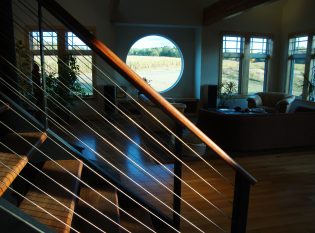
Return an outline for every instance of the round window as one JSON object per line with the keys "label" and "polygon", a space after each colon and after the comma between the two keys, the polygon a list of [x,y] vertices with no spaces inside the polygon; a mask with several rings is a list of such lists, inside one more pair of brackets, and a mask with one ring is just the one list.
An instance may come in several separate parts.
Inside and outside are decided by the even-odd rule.
{"label": "round window", "polygon": [[126,63],[132,69],[140,76],[148,82],[156,91],[160,92],[164,92],[170,89],[175,86],[181,77],[183,69],[183,61],[182,54],[178,47],[171,41],[161,36],[152,35],[144,37],[135,42],[128,52]]}

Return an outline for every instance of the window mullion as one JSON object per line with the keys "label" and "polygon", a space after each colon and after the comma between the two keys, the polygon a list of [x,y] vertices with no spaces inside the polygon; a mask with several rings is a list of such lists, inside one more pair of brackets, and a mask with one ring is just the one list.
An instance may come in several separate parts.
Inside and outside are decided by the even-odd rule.
{"label": "window mullion", "polygon": [[246,36],[245,40],[243,52],[243,57],[241,62],[241,66],[240,79],[240,94],[245,95],[247,95],[248,91],[248,87],[249,71],[250,52],[250,38]]}
{"label": "window mullion", "polygon": [[58,49],[57,53],[58,55],[58,68],[59,72],[63,70],[64,64],[63,64],[66,60],[66,54],[67,56],[66,49],[66,44],[65,31],[61,30],[58,30],[57,34],[58,38]]}
{"label": "window mullion", "polygon": [[270,57],[268,54],[265,59],[265,66],[264,79],[263,83],[264,83],[263,87],[263,91],[265,92],[268,91],[269,77],[270,61]]}

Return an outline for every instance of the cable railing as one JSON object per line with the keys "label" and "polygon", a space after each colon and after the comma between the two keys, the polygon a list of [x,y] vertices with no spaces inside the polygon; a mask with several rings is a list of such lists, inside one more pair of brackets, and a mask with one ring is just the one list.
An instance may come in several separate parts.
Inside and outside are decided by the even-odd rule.
{"label": "cable railing", "polygon": [[[109,181],[91,165],[84,163],[84,167],[90,169],[102,179],[111,183],[115,189],[124,194],[166,225],[171,229],[178,232],[181,225],[187,224],[195,230],[207,233],[207,229],[196,224],[195,216],[187,215],[187,210],[191,211],[208,223],[221,232],[228,232],[220,219],[219,223],[208,216],[208,209],[214,209],[217,215],[221,215],[233,224],[230,232],[245,232],[246,224],[249,189],[250,185],[256,183],[255,179],[181,114],[124,64],[121,60],[74,19],[61,7],[53,1],[39,1],[38,11],[22,2],[18,1],[22,6],[27,6],[29,12],[33,15],[35,21],[39,19],[41,27],[39,31],[42,37],[43,27],[54,31],[55,29],[41,13],[42,6],[73,32],[99,56],[148,97],[167,114],[176,121],[177,127],[176,132],[166,126],[157,116],[153,116],[136,98],[122,88],[119,82],[119,78],[112,78],[100,64],[91,64],[98,71],[97,78],[106,80],[113,84],[128,96],[137,108],[153,117],[152,124],[159,124],[165,129],[165,135],[173,134],[175,139],[175,151],[157,134],[153,132],[130,114],[126,108],[116,105],[96,88],[92,86],[94,92],[98,98],[109,103],[115,110],[115,115],[121,115],[129,124],[125,127],[121,120],[107,114],[98,106],[93,106],[81,96],[73,92],[63,83],[58,81],[64,90],[72,94],[79,103],[93,113],[101,123],[83,119],[61,103],[66,101],[60,96],[56,99],[48,94],[45,88],[34,83],[32,79],[22,72],[12,63],[1,56],[1,60],[8,64],[23,79],[32,86],[40,89],[47,97],[47,101],[71,117],[71,123],[63,118],[55,111],[48,106],[44,110],[34,104],[36,100],[33,95],[31,100],[24,96],[6,81],[10,78],[3,74],[1,76],[1,84],[21,97],[22,101],[41,114],[48,121],[48,129],[58,130],[69,139],[78,143],[95,156],[97,162],[106,164],[106,166],[111,167],[120,178],[120,182],[129,189],[135,189],[132,195],[114,181]],[[214,151],[229,165],[236,171],[234,184],[205,158],[194,151],[181,137],[183,128],[186,128]],[[234,188],[234,196],[221,191],[212,182],[208,175],[201,174],[188,162],[181,155],[183,145],[199,158],[205,167],[227,184]],[[232,215],[218,206],[213,201],[213,196],[208,196],[181,176],[184,169],[198,179],[199,183],[216,193],[215,200],[223,200],[231,205],[230,198],[234,199]],[[111,147],[114,152],[112,156],[106,154],[108,150],[101,148],[94,148],[80,138],[80,132],[76,129],[77,125],[81,129],[83,128],[105,145]],[[147,164],[143,164],[140,159],[133,155],[133,151],[125,150],[126,141],[144,157],[149,159],[160,167],[157,171]],[[209,207],[199,209],[181,192],[185,187]],[[144,136],[152,141],[147,144],[134,138],[127,130],[131,122],[138,135]],[[164,164],[159,157],[162,151],[175,160],[173,167]],[[42,62],[45,56],[56,59],[45,47],[44,38],[40,37]],[[135,170],[144,177],[154,183],[153,188],[141,183],[141,177],[136,177],[131,173]],[[149,199],[153,204],[153,208],[143,204],[141,199],[134,200],[135,193]],[[16,22],[16,27],[20,33],[28,36],[28,32],[22,22]],[[166,209],[173,217],[173,223],[171,224],[163,219]],[[79,74],[78,78],[84,86],[89,85],[84,77]],[[161,151],[156,152],[151,148],[152,142],[160,147]],[[159,195],[160,189],[169,194],[166,198]],[[87,60],[79,60],[82,65],[91,66]],[[41,63],[40,67],[44,75],[44,68],[47,64]],[[119,164],[123,161],[129,167],[125,168]],[[120,136],[108,135],[109,130]],[[155,213],[158,209],[162,210],[162,216]],[[57,62],[67,65],[64,61],[57,58]],[[134,219],[139,224],[143,226],[141,219]],[[18,116],[32,124],[31,122],[21,115]],[[120,210],[127,214],[121,207],[117,206]],[[155,231],[145,226],[148,230]],[[72,123],[76,121],[76,126]]]}
{"label": "cable railing", "polygon": [[[191,206],[191,205],[184,200],[182,199],[183,202]],[[202,213],[194,208],[195,210],[205,217]],[[146,174],[151,175],[149,173]],[[212,220],[207,219],[210,221]],[[87,145],[86,145],[87,147],[89,146]],[[4,81],[3,79],[2,81]],[[33,107],[35,107],[34,105]],[[169,191],[171,191],[170,189]],[[7,85],[8,85],[8,84],[7,83]],[[36,85],[36,84],[35,83],[35,85]],[[96,153],[96,152],[95,151],[95,153]]]}
{"label": "cable railing", "polygon": [[[215,170],[215,172],[223,178],[225,178],[224,176],[206,161],[198,154],[189,147],[183,140],[179,138],[165,125],[155,116],[151,113],[143,106],[132,96],[130,94],[120,87],[116,80],[112,79],[109,74],[104,73],[104,71],[94,64],[92,64],[97,70],[101,72],[102,76],[97,76],[97,78],[103,78],[104,80],[104,77],[112,83],[123,92],[131,99],[135,102],[135,104],[142,108],[140,109],[144,111],[149,114],[149,116],[153,118],[152,123],[153,124],[157,122],[158,123],[179,140],[190,150],[198,157],[200,157],[211,169]],[[131,123],[136,125],[139,129],[146,134],[153,140],[155,140],[156,143],[160,144],[157,139],[155,138],[159,136],[155,134],[153,138],[151,134],[152,132],[148,129],[144,129],[139,123],[135,121],[125,113],[126,109],[122,108],[119,107],[114,104],[103,94],[98,90],[96,88],[92,87],[94,91],[106,101],[114,108],[131,121]],[[98,112],[89,105],[80,96],[76,95],[79,99],[85,103],[90,109],[100,116],[103,117],[100,113],[101,111]],[[176,155],[165,147],[164,148],[169,154],[177,159],[178,159]],[[61,59],[61,61],[56,59],[56,58],[51,57],[53,61],[54,60],[60,62],[66,65]],[[47,27],[51,30],[56,30],[56,29],[50,26]],[[51,55],[53,54],[49,54],[49,50],[47,55]],[[66,42],[66,46],[70,46],[67,44]],[[84,65],[85,63],[81,61]],[[34,9],[32,12],[34,13]],[[64,84],[61,85],[65,86]],[[183,161],[180,162],[184,163]],[[81,79],[81,77],[78,78]],[[162,143],[161,146],[163,146]],[[50,33],[49,31],[48,34]]]}
{"label": "cable railing", "polygon": [[[132,119],[126,114],[124,113],[124,109],[121,109],[109,101],[104,95],[100,93],[97,89],[93,88],[104,100],[110,102],[111,105],[119,111],[134,124],[143,131],[147,134],[154,140],[159,144],[172,156],[176,159],[178,159],[178,157],[172,152],[155,139],[156,138],[151,135],[152,132],[148,133],[148,130],[146,129],[142,129],[144,128]],[[210,167],[223,178],[225,178],[224,176],[209,164],[207,163],[209,167]],[[94,109],[83,100],[86,105],[94,111],[100,116],[102,117],[100,113],[100,112],[95,111]],[[200,157],[200,155],[199,155],[195,152],[184,142],[185,147],[186,146],[195,153],[196,156]],[[148,111],[142,106],[140,107],[142,107],[144,111]],[[119,87],[117,83],[113,83],[118,87]],[[210,186],[206,180],[205,183],[207,183],[211,188],[211,184]],[[182,160],[181,163],[185,164]],[[187,166],[189,170],[190,168],[186,165],[184,166]],[[51,28],[49,28],[53,30],[55,29]],[[78,98],[83,99],[78,96]],[[153,117],[156,119],[156,118],[154,115]],[[168,128],[167,130],[171,132]],[[199,177],[200,178],[204,180],[203,178]],[[98,67],[95,68],[99,69]],[[138,102],[135,103],[139,104]],[[162,124],[164,123],[159,122]],[[65,85],[63,84],[62,84],[63,86]],[[126,94],[130,95],[127,93],[126,93]],[[103,119],[105,119],[104,116]],[[109,79],[108,75],[107,76]],[[152,123],[154,122],[153,120]]]}
{"label": "cable railing", "polygon": [[[94,111],[102,118],[106,121],[108,122],[108,120],[107,120],[102,116],[100,112],[95,111],[95,109],[94,109],[89,105],[80,97],[76,95],[80,100],[86,104],[90,108]],[[125,117],[126,116],[128,119],[128,115],[125,114],[122,110],[123,109],[118,108],[118,107],[111,103],[113,106],[113,107],[117,108],[117,110],[121,111]],[[170,150],[169,153],[177,159],[178,159]],[[118,128],[109,122],[109,124],[110,124],[117,129]],[[136,124],[138,124],[134,122],[134,121],[132,122]],[[101,93],[100,95],[103,97]],[[64,84],[61,85],[65,86]],[[142,128],[141,126],[138,127]],[[220,172],[215,171],[218,173]],[[130,139],[131,141],[133,140],[131,139]],[[155,158],[153,157],[152,157],[153,159]],[[144,131],[147,133],[145,130]],[[140,148],[143,150],[141,147]],[[186,166],[189,168],[187,165]],[[221,173],[220,175],[222,176]],[[67,88],[66,86],[65,88]],[[96,89],[95,91],[97,91]],[[139,146],[138,144],[137,146]],[[184,163],[183,161],[182,163]],[[161,163],[160,165],[162,165]]]}
{"label": "cable railing", "polygon": [[[122,110],[123,109],[118,108],[118,107],[111,103],[113,106],[114,107],[116,108],[123,113],[124,116],[128,117],[129,116],[125,114]],[[178,159],[170,150],[169,153],[177,159]],[[107,120],[104,117],[103,118],[99,112],[95,112],[99,115],[104,119]],[[216,172],[224,178],[226,178],[218,172],[214,169]],[[154,160],[155,158],[151,156],[146,152],[146,154],[147,154]],[[95,111],[91,106],[87,106],[90,108],[94,110]],[[160,165],[164,165],[162,164],[158,161],[157,161]],[[83,100],[85,104],[87,104],[86,101]],[[79,97],[82,101],[82,97],[81,99],[78,95],[78,99]],[[144,150],[143,149],[143,148],[140,147],[140,149]],[[136,124],[138,124],[134,122],[134,121],[132,122]],[[144,130],[147,134],[148,132]],[[213,186],[212,187],[212,188],[216,189]],[[118,127],[112,126],[116,128]],[[211,184],[209,185],[211,188]],[[138,127],[142,128],[141,126]],[[184,162],[181,163],[185,164]],[[152,137],[151,134],[150,136]],[[187,165],[186,166],[189,168]],[[96,89],[95,91],[97,91]],[[126,137],[128,137],[127,135]],[[139,146],[138,144],[137,146]],[[132,139],[131,140],[132,142]]]}
{"label": "cable railing", "polygon": [[[86,146],[88,146],[87,144]],[[96,153],[96,152],[95,151],[95,153]],[[200,213],[200,212],[199,211],[199,213]]]}

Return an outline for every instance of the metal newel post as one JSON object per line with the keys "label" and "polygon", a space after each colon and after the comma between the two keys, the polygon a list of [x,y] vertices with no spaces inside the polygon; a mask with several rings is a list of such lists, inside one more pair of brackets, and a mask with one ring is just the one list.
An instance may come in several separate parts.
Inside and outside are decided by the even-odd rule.
{"label": "metal newel post", "polygon": [[[178,230],[180,230],[180,219],[181,201],[180,196],[181,198],[181,181],[182,180],[178,179],[182,177],[182,166],[181,162],[177,159],[175,159],[174,168],[174,173],[177,177],[174,176],[174,193],[177,195],[174,195],[173,200],[173,209],[176,213],[173,213],[173,221],[174,227]],[[182,144],[176,137],[175,142],[175,153],[180,159],[182,156]],[[177,124],[176,125],[176,135],[180,138],[182,138],[183,134],[183,129],[181,125]]]}
{"label": "metal newel post", "polygon": [[45,130],[46,129],[48,128],[47,111],[47,100],[46,83],[45,70],[44,65],[45,67],[44,56],[44,43],[43,38],[42,19],[42,9],[41,0],[38,0],[38,23],[40,42],[40,51],[41,71],[41,76],[43,93],[41,103],[42,110],[45,112],[44,116],[42,118]]}
{"label": "metal newel post", "polygon": [[231,233],[246,233],[247,218],[248,212],[249,201],[250,187],[250,183],[243,175],[238,172],[236,172],[235,181],[234,191],[233,210],[232,216]]}

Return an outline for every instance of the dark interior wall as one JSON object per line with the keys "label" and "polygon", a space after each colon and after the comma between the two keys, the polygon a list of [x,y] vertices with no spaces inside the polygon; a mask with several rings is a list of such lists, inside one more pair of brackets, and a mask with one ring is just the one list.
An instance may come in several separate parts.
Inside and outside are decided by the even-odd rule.
{"label": "dark interior wall", "polygon": [[[11,85],[16,88],[17,86],[18,78],[16,73],[12,67],[16,65],[16,56],[15,52],[14,33],[12,19],[13,19],[12,8],[11,0],[2,0],[0,3],[0,56],[2,57],[0,60],[0,74],[3,79]],[[0,85],[0,90],[8,96],[13,99],[18,100],[18,97],[12,92],[1,82]],[[3,59],[5,57],[6,61]]]}
{"label": "dark interior wall", "polygon": [[119,0],[119,8],[117,14],[115,18],[116,22],[123,23],[131,24],[164,25],[177,25],[196,26],[202,24],[202,17],[203,7],[217,0],[170,0],[161,0],[157,1],[143,0]]}

